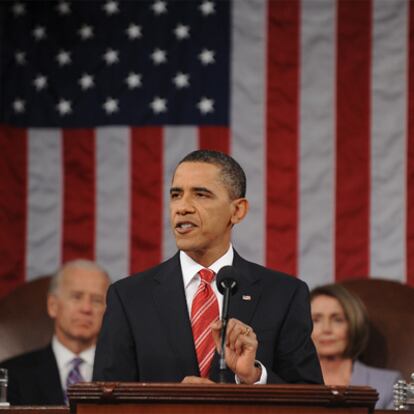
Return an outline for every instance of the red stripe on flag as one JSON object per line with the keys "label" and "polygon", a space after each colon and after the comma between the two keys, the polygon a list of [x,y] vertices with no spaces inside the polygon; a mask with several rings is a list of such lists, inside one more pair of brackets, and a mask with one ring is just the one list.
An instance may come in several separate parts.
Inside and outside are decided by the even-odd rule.
{"label": "red stripe on flag", "polygon": [[93,260],[95,256],[95,225],[96,211],[95,206],[96,202],[95,193],[96,184],[95,151],[95,131],[91,129],[72,129],[63,131],[63,158],[64,178],[63,235],[62,258],[63,262],[79,258],[85,258]]}
{"label": "red stripe on flag", "polygon": [[228,127],[222,127],[217,126],[213,127],[199,127],[199,148],[224,152],[224,153],[228,154],[230,150],[230,135]]}
{"label": "red stripe on flag", "polygon": [[299,67],[299,2],[295,0],[287,2],[269,2],[268,17],[267,86],[267,209],[266,218],[267,222],[266,261],[268,266],[293,274],[297,273],[298,207],[298,155]]}
{"label": "red stripe on flag", "polygon": [[336,244],[335,248],[336,260],[336,281],[351,277],[367,277],[369,273],[369,244],[370,182],[370,97],[372,5],[370,0],[358,1],[340,0],[338,4],[337,75],[337,122],[336,127],[337,139],[336,162],[337,166],[336,189]]}
{"label": "red stripe on flag", "polygon": [[408,36],[409,53],[408,62],[408,110],[407,114],[408,122],[407,162],[407,220],[407,244],[406,248],[407,264],[407,283],[414,286],[414,3],[409,1],[409,25]]}
{"label": "red stripe on flag", "polygon": [[131,233],[130,272],[135,273],[146,269],[157,264],[161,261],[162,222],[162,179],[163,175],[162,164],[162,156],[163,152],[162,143],[163,137],[161,128],[155,127],[131,128],[131,175],[132,179],[131,186]]}
{"label": "red stripe on flag", "polygon": [[0,233],[0,297],[4,296],[25,280],[27,211],[27,130],[1,126],[0,131]]}

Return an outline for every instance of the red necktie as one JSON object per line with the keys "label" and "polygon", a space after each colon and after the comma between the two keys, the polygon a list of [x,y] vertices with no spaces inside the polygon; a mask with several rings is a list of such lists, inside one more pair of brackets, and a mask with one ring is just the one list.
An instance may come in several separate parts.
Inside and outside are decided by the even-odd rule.
{"label": "red necktie", "polygon": [[209,372],[215,349],[215,344],[209,327],[211,323],[219,317],[219,310],[217,298],[210,284],[214,278],[215,274],[211,269],[202,269],[199,273],[201,280],[192,302],[191,319],[193,335],[199,367],[201,377],[208,377]]}

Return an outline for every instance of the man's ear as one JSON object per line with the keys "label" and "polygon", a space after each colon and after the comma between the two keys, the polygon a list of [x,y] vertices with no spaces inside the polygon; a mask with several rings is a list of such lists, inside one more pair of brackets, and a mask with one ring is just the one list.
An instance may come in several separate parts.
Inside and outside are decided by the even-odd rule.
{"label": "man's ear", "polygon": [[47,298],[47,306],[48,316],[49,314],[50,318],[55,319],[57,315],[57,311],[58,305],[57,301],[57,296],[53,294],[49,294]]}
{"label": "man's ear", "polygon": [[249,209],[249,204],[247,199],[245,198],[240,198],[232,201],[233,207],[233,213],[231,218],[231,222],[233,225],[238,223],[242,221],[247,214]]}

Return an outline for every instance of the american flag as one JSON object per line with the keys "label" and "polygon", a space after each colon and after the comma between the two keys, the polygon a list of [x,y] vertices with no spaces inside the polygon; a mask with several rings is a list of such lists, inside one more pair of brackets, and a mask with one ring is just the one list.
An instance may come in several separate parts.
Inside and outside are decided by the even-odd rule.
{"label": "american flag", "polygon": [[20,283],[54,271],[64,261],[79,257],[92,258],[104,266],[115,280],[152,266],[173,254],[176,248],[168,226],[168,193],[171,176],[177,162],[192,149],[209,148],[231,153],[246,170],[251,210],[246,220],[236,228],[232,244],[246,258],[304,279],[310,286],[353,277],[383,277],[414,285],[414,4],[408,0],[367,0],[119,1],[61,1],[6,1],[0,3],[0,290],[2,296]]}

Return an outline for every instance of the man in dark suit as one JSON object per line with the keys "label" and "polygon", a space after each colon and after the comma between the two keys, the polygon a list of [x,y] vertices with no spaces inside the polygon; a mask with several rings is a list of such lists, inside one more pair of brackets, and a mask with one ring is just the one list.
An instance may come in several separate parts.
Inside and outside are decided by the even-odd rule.
{"label": "man in dark suit", "polygon": [[246,181],[244,171],[234,159],[222,153],[200,150],[189,154],[179,163],[175,171],[170,192],[170,221],[179,251],[174,257],[158,266],[135,276],[119,281],[110,287],[107,298],[107,306],[95,356],[94,379],[110,381],[179,382],[207,383],[218,380],[218,354],[213,352],[220,349],[220,335],[221,323],[218,317],[222,299],[213,278],[223,266],[232,264],[239,277],[239,288],[231,303],[225,350],[228,382],[249,383],[323,383],[317,355],[310,337],[312,329],[307,288],[302,281],[249,262],[240,257],[231,245],[232,227],[243,220],[248,210],[248,202],[245,197]]}
{"label": "man in dark suit", "polygon": [[47,307],[49,315],[54,321],[54,336],[51,343],[45,348],[21,355],[0,363],[0,366],[8,369],[9,378],[8,393],[8,401],[13,405],[60,405],[66,402],[65,393],[67,386],[81,380],[91,381],[96,340],[100,328],[105,307],[105,300],[106,292],[110,282],[107,274],[103,269],[93,262],[85,260],[74,260],[65,264],[52,278],[47,299]]}

